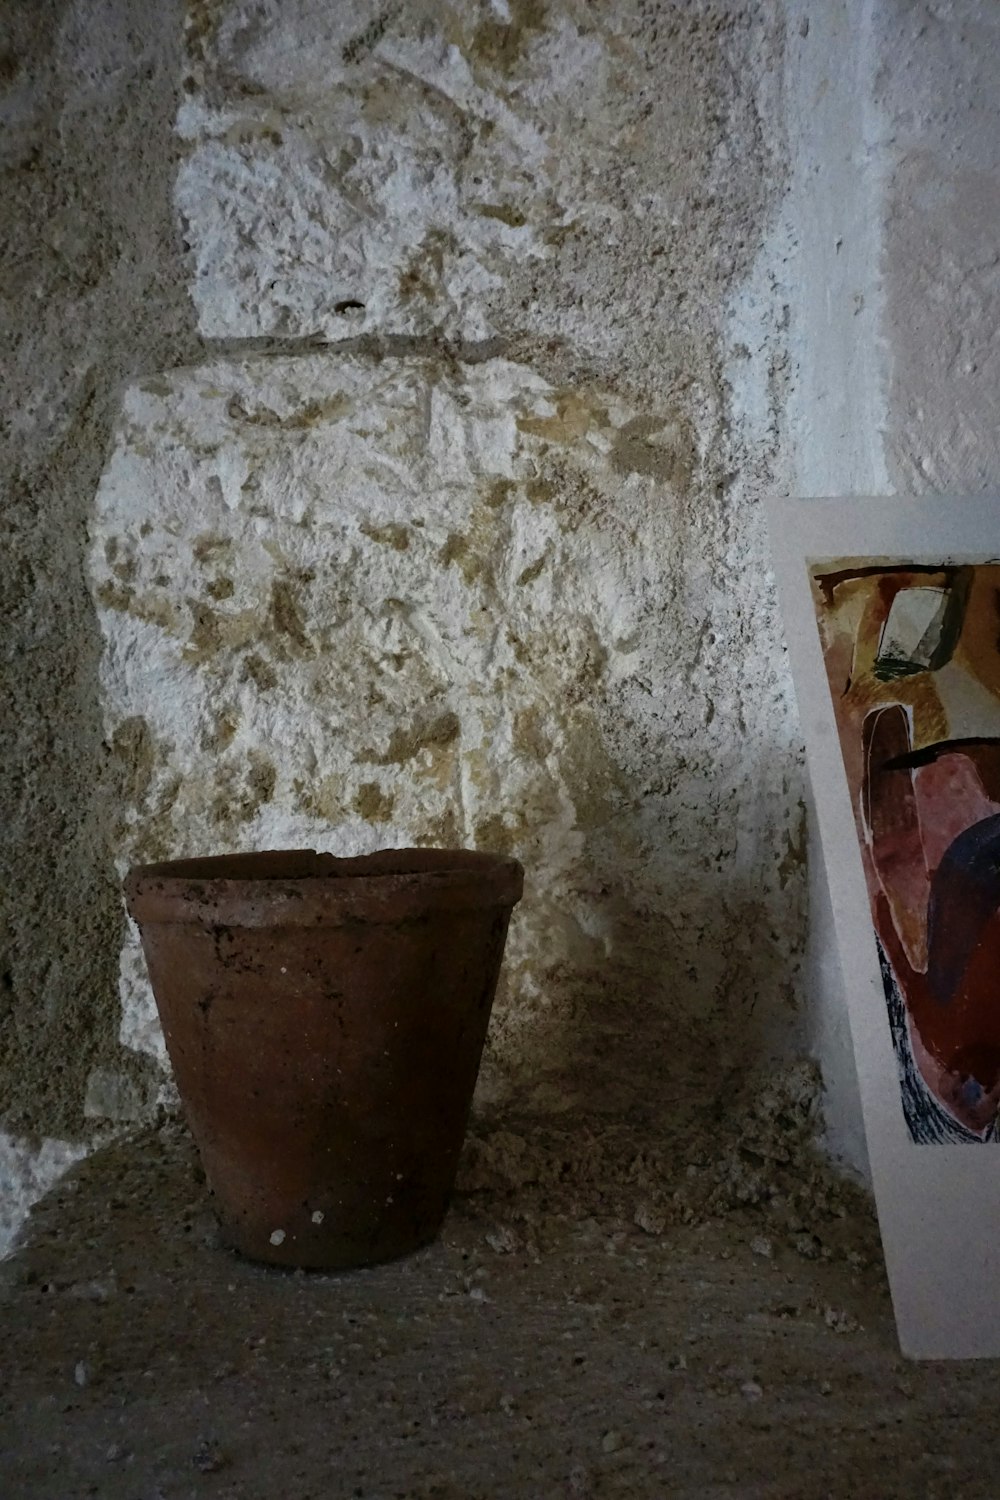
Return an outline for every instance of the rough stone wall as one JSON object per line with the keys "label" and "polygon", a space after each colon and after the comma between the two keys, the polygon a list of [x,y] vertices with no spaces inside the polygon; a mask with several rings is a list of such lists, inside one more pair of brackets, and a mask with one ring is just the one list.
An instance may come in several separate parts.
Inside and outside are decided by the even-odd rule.
{"label": "rough stone wall", "polygon": [[39,1136],[79,1138],[89,1130],[83,1111],[89,1078],[104,1066],[129,1074],[133,1093],[143,1094],[144,1060],[123,1058],[118,1042],[115,973],[122,928],[109,835],[108,805],[118,795],[97,701],[100,636],[84,573],[87,523],[125,379],[190,357],[197,346],[171,201],[176,152],[172,131],[181,19],[174,6],[116,0],[21,4],[10,0],[0,8],[0,166],[3,176],[3,285],[0,294],[4,365],[0,485],[3,507],[0,589],[3,606],[3,745],[0,757],[0,1127],[0,1233],[11,1205],[33,1197],[74,1152],[53,1142],[39,1149]]}
{"label": "rough stone wall", "polygon": [[[0,997],[0,1170],[6,1205],[26,1203],[100,1125],[143,1115],[163,1078],[157,1033],[131,940],[121,956],[115,872],[142,855],[289,838],[339,848],[450,837],[520,852],[531,873],[482,1094],[550,1109],[581,1101],[666,1126],[696,1093],[711,1115],[736,1078],[791,1037],[803,916],[801,782],[756,503],[761,491],[981,490],[996,483],[993,221],[1000,139],[991,72],[997,21],[986,1],[832,0],[831,5],[500,0],[486,5],[193,2],[185,12],[132,1],[7,3],[0,60],[5,188],[7,383],[3,437],[6,721],[0,813],[5,826]],[[810,988],[838,1150],[862,1162],[853,1075],[823,920]],[[123,382],[131,382],[112,460],[100,485],[86,597],[85,532]],[[789,139],[789,196],[777,150]]]}
{"label": "rough stone wall", "polygon": [[[200,331],[220,357],[134,386],[97,502],[91,568],[105,644],[102,678],[106,738],[128,773],[118,828],[119,861],[228,847],[303,844],[349,852],[398,842],[455,842],[515,852],[529,870],[479,1098],[539,1111],[586,1108],[666,1128],[719,1101],[789,1026],[804,917],[800,778],[756,498],[741,471],[767,462],[732,420],[729,372],[750,354],[727,346],[728,302],[750,269],[782,182],[774,146],[779,29],[771,12],[732,4],[576,4],[331,6],[299,3],[196,6],[187,19],[190,71],[177,124],[186,150],[176,183]],[[123,1044],[160,1057],[160,1044],[134,941],[122,960]],[[116,1079],[105,1078],[109,1114],[120,1104]]]}
{"label": "rough stone wall", "polygon": [[[596,1111],[667,1133],[700,1114],[711,1123],[744,1076],[790,1044],[804,912],[801,775],[757,502],[780,439],[782,311],[762,283],[738,306],[782,189],[779,5],[518,0],[473,4],[192,1],[185,13],[175,138],[171,89],[182,23],[170,9],[109,0],[102,6],[55,6],[5,65],[19,124],[12,181],[22,197],[16,420],[27,524],[10,558],[24,559],[23,648],[13,659],[21,773],[13,932],[18,998],[3,1067],[10,1125],[70,1137],[146,1115],[164,1079],[161,1043],[132,937],[112,977],[120,931],[113,879],[134,859],[245,845],[307,843],[348,852],[390,843],[455,841],[516,852],[529,870],[479,1098],[530,1111]],[[39,194],[57,243],[36,257],[30,210]],[[90,586],[104,650],[84,598],[81,560],[88,514]],[[104,478],[97,484],[110,415],[123,410]],[[176,276],[174,213],[182,231],[184,285]],[[40,626],[37,589],[59,601]],[[20,1152],[25,1182],[43,1157]]]}

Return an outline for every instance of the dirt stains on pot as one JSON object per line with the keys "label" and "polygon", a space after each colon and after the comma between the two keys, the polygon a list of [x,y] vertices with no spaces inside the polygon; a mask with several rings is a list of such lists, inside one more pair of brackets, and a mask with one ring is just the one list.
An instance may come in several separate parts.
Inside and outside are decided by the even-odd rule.
{"label": "dirt stains on pot", "polygon": [[438,1232],[451,1191],[491,1009],[511,909],[520,897],[524,874],[515,862],[459,850],[418,852],[410,848],[342,861],[306,850],[147,866],[133,871],[126,884],[129,913],[137,920],[176,1080],[215,1198],[226,1242],[253,1258],[285,1264],[343,1269],[393,1258],[427,1244]]}
{"label": "dirt stains on pot", "polygon": [[361,784],[354,797],[352,805],[356,814],[367,822],[379,824],[387,823],[391,818],[395,802],[394,794],[384,791],[374,780]]}

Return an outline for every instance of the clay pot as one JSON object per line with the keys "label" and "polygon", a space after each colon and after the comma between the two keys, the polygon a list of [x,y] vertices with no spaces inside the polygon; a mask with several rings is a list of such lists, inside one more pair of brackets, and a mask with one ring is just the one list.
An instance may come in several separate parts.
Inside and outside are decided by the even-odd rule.
{"label": "clay pot", "polygon": [[523,870],[515,860],[466,851],[404,849],[345,859],[309,851],[268,852],[149,865],[133,869],[125,883],[128,910],[138,925],[176,1083],[213,1192],[226,1242],[253,1259],[285,1265],[346,1270],[408,1254],[434,1238],[445,1214],[467,1122],[512,908],[522,894]]}

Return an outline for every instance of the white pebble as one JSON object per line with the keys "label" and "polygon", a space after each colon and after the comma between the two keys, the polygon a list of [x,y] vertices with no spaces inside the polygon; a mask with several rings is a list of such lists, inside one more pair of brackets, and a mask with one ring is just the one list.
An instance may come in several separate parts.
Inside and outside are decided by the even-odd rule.
{"label": "white pebble", "polygon": [[509,1254],[515,1252],[518,1247],[517,1237],[509,1227],[501,1225],[485,1234],[485,1241],[496,1254]]}
{"label": "white pebble", "polygon": [[642,1203],[636,1209],[634,1215],[634,1223],[645,1232],[651,1235],[661,1235],[666,1227],[666,1215],[663,1209],[650,1203]]}
{"label": "white pebble", "polygon": [[272,1246],[280,1246],[284,1241],[286,1237],[286,1232],[282,1229],[275,1229],[270,1236],[270,1242]]}

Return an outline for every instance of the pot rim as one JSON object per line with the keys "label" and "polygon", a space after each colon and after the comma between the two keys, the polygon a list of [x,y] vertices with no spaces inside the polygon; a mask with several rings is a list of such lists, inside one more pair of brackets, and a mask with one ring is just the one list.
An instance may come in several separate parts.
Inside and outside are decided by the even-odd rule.
{"label": "pot rim", "polygon": [[123,882],[128,912],[139,925],[160,922],[242,927],[339,925],[342,921],[385,923],[420,917],[431,912],[512,907],[522,896],[524,871],[519,862],[503,855],[460,849],[383,849],[367,855],[346,857],[304,849],[253,852],[167,861],[134,867]]}

